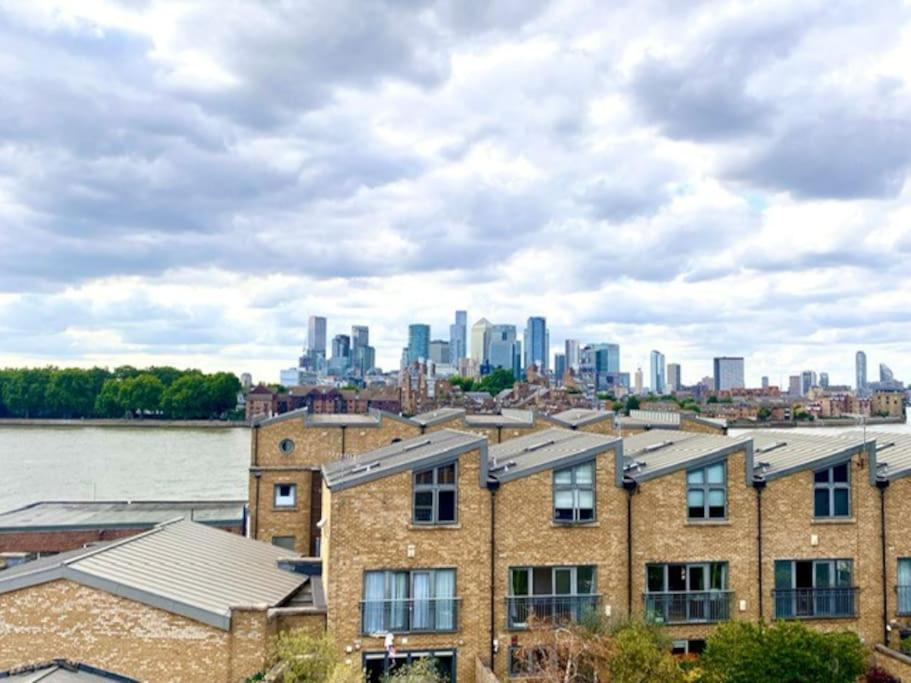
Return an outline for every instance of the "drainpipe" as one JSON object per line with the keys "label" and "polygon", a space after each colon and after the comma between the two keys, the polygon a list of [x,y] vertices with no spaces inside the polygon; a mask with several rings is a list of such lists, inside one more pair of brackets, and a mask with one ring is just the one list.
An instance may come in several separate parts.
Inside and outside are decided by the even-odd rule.
{"label": "drainpipe", "polygon": [[346,425],[341,425],[341,455],[344,456],[346,449]]}
{"label": "drainpipe", "polygon": [[881,536],[881,575],[883,610],[883,635],[884,637],[883,644],[888,647],[889,643],[888,595],[887,586],[887,561],[886,557],[887,547],[886,535],[885,496],[886,490],[891,482],[885,478],[876,478],[876,485],[879,490],[880,494]]}
{"label": "drainpipe", "polygon": [[632,619],[633,603],[633,526],[632,503],[633,496],[638,488],[637,482],[631,478],[624,478],[623,483],[623,487],[627,492],[628,496],[627,501],[627,537],[626,541],[627,551],[627,592],[628,596],[627,613],[627,619]]}
{"label": "drainpipe", "polygon": [[255,487],[255,504],[252,528],[252,538],[258,540],[258,525],[260,514],[259,515],[260,499],[260,490],[261,472],[255,472],[254,475],[256,484]]}
{"label": "drainpipe", "polygon": [[490,670],[495,671],[496,641],[495,600],[496,556],[496,494],[500,486],[499,480],[491,478],[487,482],[487,488],[491,491],[490,536],[490,589],[489,593],[490,607]]}
{"label": "drainpipe", "polygon": [[763,590],[763,538],[762,507],[762,493],[767,484],[766,480],[762,478],[754,478],[752,484],[756,492],[757,514],[757,554],[758,588],[759,592],[758,601],[760,624],[764,618],[764,612],[763,607],[764,603]]}

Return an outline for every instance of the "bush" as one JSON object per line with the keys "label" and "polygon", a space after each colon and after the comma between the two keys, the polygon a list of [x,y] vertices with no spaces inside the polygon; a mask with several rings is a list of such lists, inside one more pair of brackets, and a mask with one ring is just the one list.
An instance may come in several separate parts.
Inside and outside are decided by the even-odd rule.
{"label": "bush", "polygon": [[911,637],[904,637],[900,642],[899,646],[899,650],[904,654],[911,655]]}
{"label": "bush", "polygon": [[448,677],[440,673],[437,668],[436,661],[429,657],[417,659],[408,664],[397,669],[394,673],[383,677],[383,683],[448,683]]}
{"label": "bush", "polygon": [[284,683],[357,683],[363,680],[363,674],[353,666],[341,663],[339,651],[331,637],[326,634],[317,637],[301,629],[281,633],[275,641],[273,656],[273,660],[284,665]]}
{"label": "bush", "polygon": [[797,622],[776,622],[770,626],[738,621],[720,625],[708,640],[702,663],[705,673],[705,680],[711,683],[764,683],[768,681],[779,681],[783,683],[854,683],[866,669],[867,651],[856,634],[848,631],[825,633],[819,632]]}
{"label": "bush", "polygon": [[661,681],[667,683],[675,683],[684,681],[684,675],[671,653],[670,643],[666,639],[660,627],[642,622],[628,622],[613,631],[614,649],[608,666],[614,683],[647,683],[653,681]]}
{"label": "bush", "polygon": [[900,679],[894,676],[885,669],[877,665],[873,665],[867,672],[864,678],[865,683],[901,683]]}

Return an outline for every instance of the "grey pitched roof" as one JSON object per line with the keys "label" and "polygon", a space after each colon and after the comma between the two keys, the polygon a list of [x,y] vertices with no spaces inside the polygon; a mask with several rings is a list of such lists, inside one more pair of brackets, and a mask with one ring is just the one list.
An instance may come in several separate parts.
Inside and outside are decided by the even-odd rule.
{"label": "grey pitched roof", "polygon": [[557,467],[568,466],[595,456],[610,449],[619,447],[621,440],[617,437],[557,428],[553,428],[521,436],[493,446],[489,450],[489,474],[501,482],[505,482]]}
{"label": "grey pitched roof", "polygon": [[531,411],[511,409],[503,409],[500,413],[495,415],[477,414],[465,415],[465,424],[469,426],[479,427],[500,426],[533,426],[534,422],[534,413]]}
{"label": "grey pitched roof", "polygon": [[876,437],[876,467],[878,475],[890,480],[911,476],[911,433],[868,432],[867,438]]}
{"label": "grey pitched roof", "polygon": [[680,413],[671,411],[661,411],[631,410],[629,416],[619,415],[616,419],[617,423],[622,426],[643,426],[652,428],[667,429],[680,429]]}
{"label": "grey pitched roof", "polygon": [[449,420],[455,417],[464,416],[466,412],[463,408],[445,407],[413,416],[411,420],[422,426],[428,426]]}
{"label": "grey pitched roof", "polygon": [[470,450],[480,449],[482,453],[482,486],[486,479],[487,442],[486,437],[450,429],[443,429],[438,431],[404,440],[356,456],[343,458],[324,465],[322,470],[325,481],[330,490],[341,490],[418,467],[427,467],[453,459]]}
{"label": "grey pitched roof", "polygon": [[613,411],[578,408],[563,411],[554,415],[549,416],[550,420],[573,428],[599,422],[600,421],[614,418]]}
{"label": "grey pitched roof", "polygon": [[118,528],[149,528],[157,524],[180,517],[190,518],[198,522],[217,526],[239,525],[244,521],[245,501],[41,501],[0,514],[0,533],[7,532]]}
{"label": "grey pitched roof", "polygon": [[[751,430],[742,434],[743,437],[752,439],[754,443],[754,474],[766,480],[770,480],[806,469],[819,469],[848,459],[865,448],[861,434],[849,434],[836,437],[804,433],[791,430]],[[872,450],[873,436],[866,440]]]}
{"label": "grey pitched roof", "polygon": [[194,619],[226,630],[230,629],[231,608],[243,606],[273,607],[279,605],[302,587],[309,577],[278,568],[277,561],[294,554],[284,549],[190,521],[176,521],[120,541],[41,559],[0,573],[0,594],[57,579],[66,579]]}
{"label": "grey pitched roof", "polygon": [[21,683],[96,683],[116,681],[123,683],[138,683],[135,679],[110,672],[91,666],[62,659],[57,659],[51,661],[28,665],[0,673],[0,680]]}
{"label": "grey pitched roof", "polygon": [[724,436],[689,432],[659,430],[640,433],[623,439],[624,465],[625,475],[641,482],[668,474],[683,469],[688,469],[724,459],[729,455],[739,450],[747,450],[747,466],[745,475],[748,481],[752,479],[750,458],[752,451],[752,443],[748,438]]}

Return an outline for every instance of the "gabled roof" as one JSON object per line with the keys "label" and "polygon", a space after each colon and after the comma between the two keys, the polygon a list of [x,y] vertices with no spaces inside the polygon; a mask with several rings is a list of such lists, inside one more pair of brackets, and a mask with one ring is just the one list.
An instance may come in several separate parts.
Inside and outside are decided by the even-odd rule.
{"label": "gabled roof", "polygon": [[51,661],[19,667],[0,673],[0,681],[6,681],[18,683],[109,683],[113,681],[123,683],[139,683],[136,679],[117,674],[84,664],[62,659],[56,659]]}
{"label": "gabled roof", "polygon": [[911,434],[905,433],[897,433],[878,432],[874,433],[868,433],[868,437],[872,435],[876,440],[876,467],[878,476],[891,480],[911,476]]}
{"label": "gabled roof", "polygon": [[0,514],[0,533],[9,532],[117,528],[149,528],[161,523],[182,517],[206,524],[221,526],[235,526],[243,523],[245,501],[40,501]]}
{"label": "gabled roof", "polygon": [[502,409],[500,414],[491,415],[483,414],[470,414],[465,416],[465,425],[475,427],[507,426],[528,427],[534,425],[534,413],[531,411],[511,409]]}
{"label": "gabled roof", "polygon": [[662,411],[630,410],[628,416],[618,415],[616,421],[619,425],[634,427],[639,426],[648,427],[654,429],[680,429],[680,413],[672,411]]}
{"label": "gabled roof", "polygon": [[432,411],[426,412],[413,416],[411,420],[420,425],[425,427],[444,422],[456,417],[464,416],[466,411],[461,408],[444,407]]}
{"label": "gabled roof", "polygon": [[305,427],[347,427],[372,428],[380,427],[384,419],[389,419],[411,424],[415,424],[408,418],[378,409],[371,409],[368,414],[360,413],[310,413],[308,408],[304,407],[268,418],[257,420],[254,424],[258,426],[266,426],[289,420],[303,420]]}
{"label": "gabled roof", "polygon": [[334,461],[323,466],[322,471],[327,487],[333,491],[338,491],[419,467],[429,467],[455,459],[466,452],[480,448],[482,459],[482,475],[479,484],[483,486],[487,477],[487,438],[478,435],[449,429],[441,430],[404,440],[356,456]]}
{"label": "gabled roof", "polygon": [[60,579],[66,579],[215,626],[229,631],[232,607],[255,606],[263,608],[278,606],[299,590],[308,580],[307,576],[279,569],[278,560],[295,555],[284,549],[190,521],[176,521],[123,540],[39,559],[0,573],[0,594]]}
{"label": "gabled roof", "polygon": [[[645,432],[623,438],[624,474],[638,482],[642,482],[681,470],[697,467],[724,459],[736,451],[746,450],[747,458],[745,475],[748,483],[752,481],[752,443],[749,438],[724,436],[689,432],[659,430]],[[735,474],[729,473],[729,478]]]}
{"label": "gabled roof", "polygon": [[754,441],[754,474],[761,479],[770,480],[808,469],[818,469],[845,461],[866,448],[872,451],[876,447],[872,436],[868,438],[866,446],[861,435],[853,433],[836,437],[802,433],[791,430],[751,430],[741,435]]}
{"label": "gabled roof", "polygon": [[571,465],[594,457],[598,454],[614,448],[619,449],[621,440],[617,437],[557,428],[553,428],[525,435],[491,447],[488,458],[490,475],[502,483],[542,471]]}
{"label": "gabled roof", "polygon": [[554,415],[548,416],[551,421],[573,428],[587,425],[614,418],[614,411],[610,411],[591,409],[577,408],[563,411]]}

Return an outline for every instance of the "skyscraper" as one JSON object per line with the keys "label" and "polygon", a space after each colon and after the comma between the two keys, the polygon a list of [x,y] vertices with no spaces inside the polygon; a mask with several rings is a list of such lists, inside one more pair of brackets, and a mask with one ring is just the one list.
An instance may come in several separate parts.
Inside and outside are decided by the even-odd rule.
{"label": "skyscraper", "polygon": [[656,350],[652,350],[650,354],[650,388],[654,394],[662,395],[666,393],[666,374],[665,355]]}
{"label": "skyscraper", "polygon": [[556,353],[554,357],[554,371],[557,383],[562,383],[567,368],[566,355],[561,353]]}
{"label": "skyscraper", "polygon": [[578,372],[580,368],[581,358],[581,344],[579,340],[573,339],[567,339],[565,342],[565,361],[567,368],[571,368],[574,372]]}
{"label": "skyscraper", "polygon": [[855,390],[860,394],[866,390],[867,384],[867,359],[864,351],[857,351],[855,357]]}
{"label": "skyscraper", "polygon": [[375,351],[369,345],[369,328],[366,326],[352,326],[351,331],[351,366],[358,375],[363,376],[372,369],[375,361]]}
{"label": "skyscraper", "polygon": [[634,376],[635,388],[635,394],[643,394],[643,372],[640,366],[636,371]]}
{"label": "skyscraper", "polygon": [[811,388],[817,385],[817,379],[815,371],[807,370],[801,372],[801,395],[806,397],[809,393]]}
{"label": "skyscraper", "polygon": [[337,372],[343,372],[349,368],[351,364],[351,357],[350,336],[340,334],[332,338],[332,355],[329,364],[330,368]]}
{"label": "skyscraper", "polygon": [[491,324],[487,319],[482,317],[471,327],[470,353],[470,357],[480,365],[486,361],[488,356],[489,334]]}
{"label": "skyscraper", "polygon": [[671,363],[667,365],[667,377],[668,391],[673,392],[678,391],[682,388],[681,371],[681,365],[677,363]]}
{"label": "skyscraper", "polygon": [[525,367],[526,371],[533,363],[537,366],[539,371],[543,374],[548,370],[549,340],[545,317],[529,317],[527,323],[524,336]]}
{"label": "skyscraper", "polygon": [[449,348],[450,362],[456,367],[460,359],[466,358],[468,350],[467,347],[467,312],[462,310],[455,311],[455,323],[450,326],[450,339]]}
{"label": "skyscraper", "polygon": [[365,347],[369,345],[369,328],[366,326],[353,325],[351,329],[351,342],[352,348]]}
{"label": "skyscraper", "polygon": [[326,357],[327,337],[327,322],[325,317],[315,316],[310,316],[308,323],[308,333],[307,354],[309,358],[311,370],[320,371],[324,369]]}
{"label": "skyscraper", "polygon": [[408,353],[407,357],[409,364],[422,360],[429,360],[430,326],[426,324],[411,324],[409,327],[409,334]]}
{"label": "skyscraper", "polygon": [[449,364],[451,361],[451,343],[445,340],[431,340],[429,348],[429,357],[435,364]]}
{"label": "skyscraper", "polygon": [[761,381],[761,385],[762,389],[768,389],[770,384],[769,381],[769,377],[767,376],[762,376]]}
{"label": "skyscraper", "polygon": [[789,383],[788,394],[791,396],[801,396],[801,375],[790,375],[789,378]]}
{"label": "skyscraper", "polygon": [[819,376],[819,386],[824,389],[829,389],[829,376],[827,372],[821,372]]}
{"label": "skyscraper", "polygon": [[743,357],[714,357],[714,384],[715,391],[723,391],[732,389],[745,387],[745,382],[744,361]]}
{"label": "skyscraper", "polygon": [[513,371],[515,377],[519,375],[521,359],[519,351],[520,347],[517,341],[517,333],[515,325],[493,325],[489,328],[488,355],[488,360],[492,369],[502,368]]}

